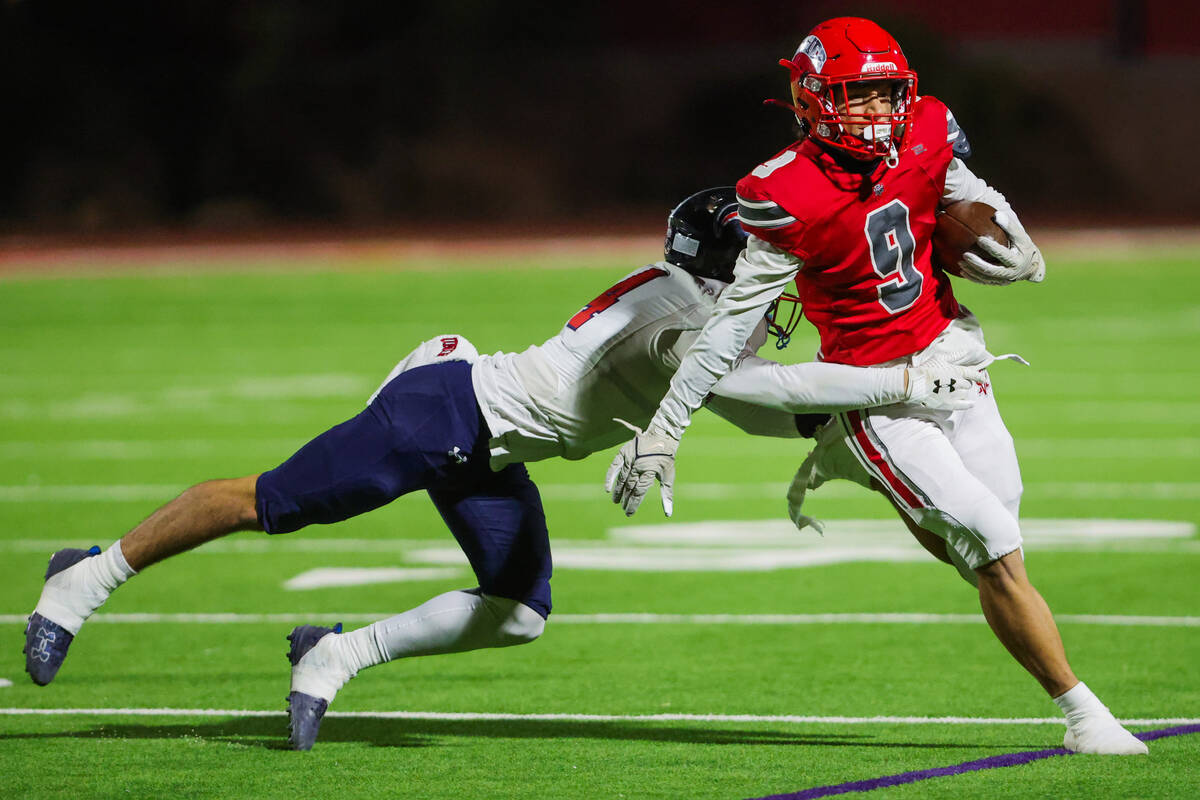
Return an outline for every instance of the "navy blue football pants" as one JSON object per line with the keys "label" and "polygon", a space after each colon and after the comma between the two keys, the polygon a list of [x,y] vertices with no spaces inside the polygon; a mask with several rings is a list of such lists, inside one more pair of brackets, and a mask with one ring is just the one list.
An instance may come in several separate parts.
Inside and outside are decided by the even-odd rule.
{"label": "navy blue football pants", "polygon": [[475,399],[468,362],[457,361],[418,367],[396,375],[362,413],[314,438],[280,466],[259,476],[256,487],[258,520],[269,534],[288,533],[314,523],[333,523],[375,509],[411,491],[425,489],[469,560],[484,593],[520,601],[547,617],[551,608],[549,579],[552,571],[548,534],[540,495],[523,464],[512,464],[495,473],[489,467],[489,432]]}

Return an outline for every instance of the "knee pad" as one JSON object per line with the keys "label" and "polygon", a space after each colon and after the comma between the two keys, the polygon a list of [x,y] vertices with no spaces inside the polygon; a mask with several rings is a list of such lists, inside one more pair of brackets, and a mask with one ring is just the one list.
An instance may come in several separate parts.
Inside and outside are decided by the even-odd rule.
{"label": "knee pad", "polygon": [[501,647],[528,643],[538,638],[543,632],[546,620],[538,612],[519,601],[486,594],[480,595],[489,613],[498,623],[495,632],[496,643],[492,646]]}

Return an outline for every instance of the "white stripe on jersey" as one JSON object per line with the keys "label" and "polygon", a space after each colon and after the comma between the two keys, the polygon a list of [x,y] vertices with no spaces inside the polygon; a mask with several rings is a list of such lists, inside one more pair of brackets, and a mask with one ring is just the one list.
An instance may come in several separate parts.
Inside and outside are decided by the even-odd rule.
{"label": "white stripe on jersey", "polygon": [[739,204],[748,208],[761,209],[769,209],[778,208],[778,205],[772,201],[751,201],[738,195],[737,200]]}
{"label": "white stripe on jersey", "polygon": [[771,229],[786,226],[796,221],[795,217],[779,205],[771,201],[751,201],[738,195],[739,213],[739,219],[743,224],[765,229]]}
{"label": "white stripe on jersey", "polygon": [[769,221],[750,220],[739,215],[739,220],[742,224],[762,229],[772,229],[786,226],[797,221],[794,216],[787,216],[773,219]]}

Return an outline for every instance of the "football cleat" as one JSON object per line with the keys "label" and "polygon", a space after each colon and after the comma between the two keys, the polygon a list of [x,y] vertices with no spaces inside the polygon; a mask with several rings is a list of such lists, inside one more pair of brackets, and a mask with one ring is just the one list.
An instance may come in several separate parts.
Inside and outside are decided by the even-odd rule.
{"label": "football cleat", "polygon": [[293,690],[287,695],[289,723],[289,743],[294,750],[306,751],[312,748],[318,735],[321,722],[329,703],[327,699],[303,692],[295,689],[298,668],[302,659],[328,634],[341,634],[343,626],[339,623],[332,628],[309,625],[302,625],[294,628],[287,638],[291,643],[287,656],[293,668]]}
{"label": "football cleat", "polygon": [[293,750],[307,751],[312,749],[318,734],[322,718],[328,707],[328,701],[300,692],[292,692],[287,696],[289,724],[288,722],[289,744]]}
{"label": "football cleat", "polygon": [[[69,630],[35,611],[30,615],[25,632],[25,645],[23,651],[26,657],[26,670],[36,685],[45,686],[52,681],[61,667],[74,636]],[[55,575],[73,566],[83,560],[98,555],[101,551],[97,545],[88,550],[74,549],[64,549],[57,552],[50,558],[44,580],[48,581]]]}
{"label": "football cleat", "polygon": [[1064,747],[1074,753],[1110,755],[1143,755],[1148,753],[1148,747],[1117,722],[1110,715],[1107,719],[1094,719],[1082,720],[1080,725],[1069,726],[1064,737]]}

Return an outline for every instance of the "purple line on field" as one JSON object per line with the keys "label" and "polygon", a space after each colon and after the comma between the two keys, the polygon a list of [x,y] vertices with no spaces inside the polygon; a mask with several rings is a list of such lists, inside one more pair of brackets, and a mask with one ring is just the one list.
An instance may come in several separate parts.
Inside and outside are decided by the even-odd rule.
{"label": "purple line on field", "polygon": [[1193,733],[1200,733],[1200,724],[1190,724],[1139,733],[1135,734],[1135,737],[1143,741],[1151,741],[1156,739]]}
{"label": "purple line on field", "polygon": [[[1004,754],[950,766],[908,772],[871,779],[817,787],[793,793],[771,795],[757,800],[807,800],[854,792],[865,792],[877,789],[906,784],[933,778],[955,775],[973,771],[1016,766],[1051,757],[1072,754],[1063,747],[1043,750]],[[1191,724],[1134,734],[1137,738],[1144,741],[1200,732],[1200,724]]]}

